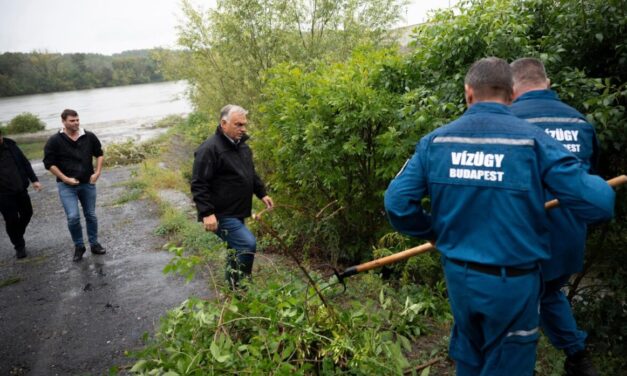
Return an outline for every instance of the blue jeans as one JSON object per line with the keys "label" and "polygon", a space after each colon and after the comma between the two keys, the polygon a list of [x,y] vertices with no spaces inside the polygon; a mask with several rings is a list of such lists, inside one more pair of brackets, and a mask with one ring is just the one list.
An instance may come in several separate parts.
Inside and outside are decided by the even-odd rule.
{"label": "blue jeans", "polygon": [[554,280],[545,282],[545,291],[541,299],[541,309],[540,313],[542,329],[552,343],[556,348],[564,350],[567,356],[570,356],[585,349],[585,341],[587,337],[587,333],[578,328],[569,302],[567,298],[561,289],[568,281],[568,275]]}
{"label": "blue jeans", "polygon": [[76,186],[72,186],[61,182],[57,182],[59,195],[66,214],[68,227],[75,246],[84,246],[84,243],[79,211],[78,202],[82,206],[85,219],[88,238],[90,245],[94,245],[98,243],[98,224],[95,211],[96,203],[96,186],[88,183],[82,183]]}
{"label": "blue jeans", "polygon": [[225,277],[231,286],[236,286],[242,276],[247,276],[251,274],[256,250],[256,238],[245,225],[243,219],[228,217],[218,219],[218,236],[227,243],[228,247],[235,250],[234,254],[230,254],[227,258],[227,264]]}

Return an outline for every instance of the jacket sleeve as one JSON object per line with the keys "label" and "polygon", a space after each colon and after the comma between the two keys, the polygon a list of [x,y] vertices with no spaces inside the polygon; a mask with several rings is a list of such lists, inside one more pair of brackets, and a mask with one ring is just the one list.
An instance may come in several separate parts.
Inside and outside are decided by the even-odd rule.
{"label": "jacket sleeve", "polygon": [[587,223],[592,223],[611,219],[614,213],[615,193],[611,187],[599,176],[589,174],[579,160],[565,149],[561,144],[550,137],[539,132],[538,140],[540,156],[540,161],[543,165],[542,172],[542,179],[547,188],[560,202],[560,206],[568,209],[583,221]]}
{"label": "jacket sleeve", "polygon": [[45,145],[44,150],[44,155],[43,162],[44,166],[48,171],[52,165],[58,165],[57,160],[57,144],[55,140],[55,136],[51,136],[48,140]]}
{"label": "jacket sleeve", "polygon": [[92,147],[93,156],[97,158],[104,155],[103,154],[102,145],[98,138],[95,134],[92,134],[92,139],[93,149]]}
{"label": "jacket sleeve", "polygon": [[425,212],[421,205],[422,198],[426,196],[428,192],[427,175],[423,160],[426,150],[426,146],[427,142],[423,139],[417,147],[414,155],[406,163],[398,174],[391,182],[384,196],[384,204],[388,219],[393,228],[404,234],[429,240],[435,239],[436,235],[432,229],[431,216]]}
{"label": "jacket sleeve", "polygon": [[18,146],[16,144],[15,149],[15,151],[17,156],[21,163],[22,167],[26,173],[30,182],[37,182],[38,178],[34,172],[31,165],[29,161]]}
{"label": "jacket sleeve", "polygon": [[209,148],[201,146],[194,155],[194,159],[191,183],[191,191],[197,208],[199,219],[212,215],[215,207],[212,201],[211,189],[214,175],[214,169],[216,161],[215,156]]}

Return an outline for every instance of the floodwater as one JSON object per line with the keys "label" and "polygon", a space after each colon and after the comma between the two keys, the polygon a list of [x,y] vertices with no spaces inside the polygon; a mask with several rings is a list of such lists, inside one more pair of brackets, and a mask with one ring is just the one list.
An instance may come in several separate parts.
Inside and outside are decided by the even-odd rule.
{"label": "floodwater", "polygon": [[0,98],[0,122],[6,123],[15,116],[24,112],[30,112],[38,116],[46,125],[47,129],[53,129],[61,126],[60,115],[63,109],[70,108],[77,111],[83,124],[99,123],[149,117],[163,117],[170,114],[191,113],[191,104],[183,97],[188,84],[184,81],[167,82],[94,89]]}
{"label": "floodwater", "polygon": [[0,122],[5,123],[20,113],[29,112],[38,116],[46,125],[47,130],[39,133],[46,136],[62,126],[60,116],[63,109],[70,108],[78,112],[82,127],[95,133],[104,144],[127,140],[142,141],[163,132],[163,129],[155,129],[154,124],[165,116],[173,114],[186,115],[192,111],[192,106],[184,94],[188,86],[187,81],[172,81],[168,82],[94,89],[0,98]]}

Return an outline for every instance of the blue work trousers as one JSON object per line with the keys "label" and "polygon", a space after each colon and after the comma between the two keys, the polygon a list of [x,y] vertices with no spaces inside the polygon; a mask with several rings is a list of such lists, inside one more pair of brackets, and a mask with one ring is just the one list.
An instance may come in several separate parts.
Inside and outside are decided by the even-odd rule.
{"label": "blue work trousers", "polygon": [[493,275],[471,269],[466,265],[458,265],[443,257],[443,262],[450,304],[455,320],[450,341],[449,354],[456,362],[456,375],[461,376],[532,376],[534,371],[537,341],[539,336],[539,308],[541,281],[539,269],[520,276],[507,276],[503,267],[501,276]]}
{"label": "blue work trousers", "polygon": [[545,283],[545,290],[541,300],[541,306],[540,313],[542,330],[555,347],[564,351],[567,357],[585,349],[586,332],[578,329],[569,301],[561,289],[568,282],[568,275]]}
{"label": "blue work trousers", "polygon": [[80,201],[85,219],[89,244],[94,245],[98,243],[98,223],[95,210],[96,206],[96,187],[94,184],[84,183],[74,186],[66,184],[61,182],[57,182],[59,195],[66,214],[68,228],[75,246],[84,246],[83,235],[78,204]]}
{"label": "blue work trousers", "polygon": [[227,217],[225,218],[219,218],[218,225],[218,236],[227,243],[228,247],[234,250],[234,254],[229,254],[227,258],[227,263],[225,277],[230,286],[237,286],[242,276],[247,276],[251,274],[256,250],[256,238],[245,225],[243,219]]}

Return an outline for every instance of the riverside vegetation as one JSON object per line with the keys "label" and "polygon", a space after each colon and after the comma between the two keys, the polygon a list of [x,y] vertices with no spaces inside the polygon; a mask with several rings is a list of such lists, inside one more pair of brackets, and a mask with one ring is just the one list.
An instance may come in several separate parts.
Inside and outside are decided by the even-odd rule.
{"label": "riverside vegetation", "polygon": [[[192,82],[194,102],[200,111],[172,130],[195,146],[214,131],[216,120],[203,114],[217,114],[220,105],[234,100],[251,109],[251,141],[259,170],[280,207],[261,224],[254,224],[263,253],[285,254],[283,244],[313,268],[317,263],[353,264],[416,245],[416,241],[391,232],[382,212],[382,193],[422,135],[459,116],[464,111],[463,78],[470,63],[491,54],[510,60],[527,55],[542,58],[559,96],[586,114],[596,127],[603,153],[598,171],[605,179],[627,171],[625,152],[627,137],[625,105],[627,101],[626,43],[627,11],[624,1],[557,2],[548,0],[462,1],[457,8],[434,13],[430,21],[416,28],[409,51],[403,54],[373,33],[373,42],[347,38],[350,53],[310,55],[272,53],[300,48],[291,42],[307,35],[320,35],[302,44],[330,42],[342,34],[341,22],[328,24],[313,16],[306,7],[288,11],[272,1],[223,0],[208,17],[186,5],[188,19],[181,32],[181,46],[188,48],[188,63],[182,68],[169,60],[170,67]],[[347,295],[321,302],[297,271],[285,272],[282,266],[263,265],[246,291],[235,294],[220,288],[222,260],[226,251],[214,235],[205,233],[191,215],[162,203],[161,234],[169,237],[174,258],[168,270],[188,275],[203,272],[222,294],[216,301],[190,300],[167,315],[145,349],[133,354],[138,360],[132,371],[141,374],[201,374],[240,373],[263,374],[382,374],[421,373],[446,374],[452,367],[444,361],[421,367],[446,356],[446,327],[451,323],[437,253],[425,254],[375,273],[353,277]],[[572,279],[569,293],[579,323],[590,333],[588,341],[602,374],[619,374],[626,365],[625,330],[627,259],[623,246],[627,232],[625,190],[619,188],[614,221],[591,228],[584,272]],[[139,178],[150,196],[160,200],[154,190],[171,186],[187,193],[191,167],[191,154],[164,170],[155,160],[144,162]],[[542,341],[536,370],[542,375],[560,375],[563,355]],[[310,30],[299,30],[284,21],[279,38],[272,38],[278,11],[282,16],[313,20]],[[235,32],[247,54],[235,54],[228,44]],[[346,20],[344,12],[329,5],[327,19]],[[271,56],[264,66],[252,66],[246,58]],[[384,3],[376,1],[347,1],[363,9]],[[236,29],[215,20],[241,20]],[[206,74],[218,67],[229,70],[222,74]],[[321,287],[331,281],[315,273]],[[365,24],[359,27],[376,31],[379,24]],[[211,41],[227,43],[216,49]],[[333,295],[334,287],[322,292]]]}
{"label": "riverside vegetation", "polygon": [[178,52],[159,49],[143,50],[127,51],[109,56],[105,55],[89,53],[80,53],[64,54],[35,51],[30,53],[16,53],[6,52],[0,55],[0,97],[30,94],[55,92],[156,82],[164,81],[164,77],[158,66],[158,61]]}

